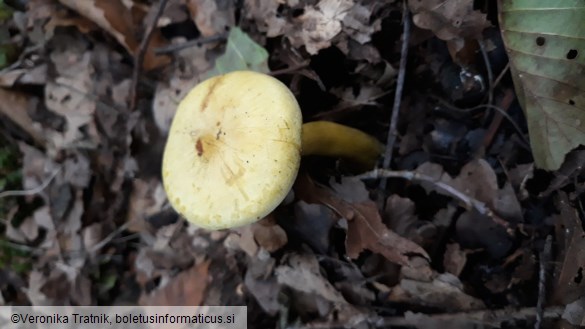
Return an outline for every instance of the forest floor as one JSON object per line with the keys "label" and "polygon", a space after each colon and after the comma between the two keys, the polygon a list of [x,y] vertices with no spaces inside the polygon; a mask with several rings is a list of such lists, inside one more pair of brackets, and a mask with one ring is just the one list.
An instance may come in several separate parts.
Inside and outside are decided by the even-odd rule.
{"label": "forest floor", "polygon": [[[583,324],[585,307],[583,217],[585,151],[573,151],[558,171],[544,171],[534,165],[524,113],[517,100],[499,27],[495,1],[453,0],[437,7],[439,1],[309,0],[190,0],[148,1],[0,0],[0,233],[0,305],[247,305],[249,328],[535,328],[569,328]],[[244,64],[231,64],[268,73],[285,83],[298,99],[305,122],[323,120],[339,122],[369,133],[386,146],[378,167],[393,170],[384,186],[379,178],[361,179],[356,175],[365,173],[349,161],[314,156],[303,158],[292,196],[261,222],[230,230],[207,231],[189,224],[169,206],[161,180],[161,158],[169,128],[178,103],[189,90],[217,70],[215,63],[230,49],[241,51]]]}

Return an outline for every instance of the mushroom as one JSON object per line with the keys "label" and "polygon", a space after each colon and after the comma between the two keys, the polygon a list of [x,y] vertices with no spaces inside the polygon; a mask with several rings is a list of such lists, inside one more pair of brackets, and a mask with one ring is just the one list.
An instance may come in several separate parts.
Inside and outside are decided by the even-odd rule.
{"label": "mushroom", "polygon": [[251,71],[236,71],[208,79],[194,87],[180,103],[171,126],[164,152],[162,166],[163,184],[170,203],[181,215],[197,226],[209,229],[222,229],[242,226],[262,219],[279,205],[291,189],[299,168],[301,155],[324,155],[348,158],[364,165],[372,166],[383,149],[381,144],[374,138],[356,129],[330,122],[320,121],[303,124],[301,110],[292,92],[280,81],[268,75]]}

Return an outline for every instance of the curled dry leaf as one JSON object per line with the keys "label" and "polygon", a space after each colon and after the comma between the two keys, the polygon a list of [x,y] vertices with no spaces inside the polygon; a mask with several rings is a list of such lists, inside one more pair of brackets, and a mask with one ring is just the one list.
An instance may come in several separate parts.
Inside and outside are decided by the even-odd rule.
{"label": "curled dry leaf", "polygon": [[414,254],[420,255],[430,261],[430,257],[422,247],[412,241],[402,237],[389,229],[382,223],[382,219],[378,211],[376,204],[372,201],[368,201],[359,204],[347,205],[354,210],[354,217],[348,219],[348,229],[346,241],[347,255],[352,258],[357,258],[362,251],[367,249],[380,254],[390,261],[405,266],[413,266],[409,255]]}
{"label": "curled dry leaf", "polygon": [[303,201],[298,201],[294,207],[294,216],[289,224],[288,220],[284,225],[286,229],[295,233],[314,250],[318,253],[326,253],[330,245],[330,231],[337,220],[337,217],[333,210],[321,204],[310,204]]}
{"label": "curled dry leaf", "polygon": [[42,135],[40,126],[32,120],[27,111],[31,103],[30,96],[25,94],[0,88],[0,115],[7,117],[11,121],[24,131],[40,145],[44,145],[45,141],[45,137]]}
{"label": "curled dry leaf", "polygon": [[[499,189],[496,175],[493,169],[488,162],[482,159],[477,159],[466,164],[461,170],[459,175],[455,178],[444,172],[441,166],[433,163],[427,162],[418,167],[416,171],[434,178],[437,181],[450,185],[459,191],[472,198],[484,203],[499,215],[504,217],[509,220],[520,221],[522,217],[521,207],[510,184],[506,184],[503,189]],[[437,188],[436,185],[428,183],[420,183],[428,191],[434,191],[445,195],[445,191]]]}
{"label": "curled dry leaf", "polygon": [[389,301],[407,303],[413,305],[431,307],[451,312],[477,310],[485,308],[485,304],[480,300],[471,296],[462,291],[462,284],[457,277],[447,273],[440,275],[431,282],[423,282],[406,279],[401,280],[400,284],[393,288],[388,298]]}
{"label": "curled dry leaf", "polygon": [[[138,54],[140,42],[136,38],[137,33],[134,24],[136,20],[133,14],[141,9],[136,6],[134,13],[122,0],[110,0],[106,1],[94,0],[81,1],[71,0],[58,0],[63,4],[90,20],[110,34],[130,53],[134,55]],[[150,45],[145,54],[143,65],[145,70],[150,70],[168,64],[171,59],[167,56],[155,56],[154,49],[164,44],[163,38],[159,30],[155,30],[151,39]],[[140,13],[145,16],[144,12]]]}
{"label": "curled dry leaf", "polygon": [[561,192],[556,199],[560,214],[555,219],[556,242],[559,250],[558,259],[559,266],[555,267],[554,280],[554,286],[552,298],[554,302],[564,304],[572,302],[585,294],[585,280],[582,279],[585,268],[585,234],[577,210],[570,206],[567,195]]}
{"label": "curled dry leaf", "polygon": [[[316,186],[306,175],[298,177],[295,187],[296,194],[306,202],[322,204],[332,209],[340,216],[348,220],[348,228],[346,240],[346,250],[349,257],[356,258],[366,249],[381,254],[390,261],[401,265],[410,266],[409,254],[417,254],[427,259],[431,259],[424,249],[415,243],[397,234],[384,225],[376,205],[373,201],[369,200],[354,203],[344,200],[327,188]],[[346,180],[355,187],[353,180]],[[335,188],[339,190],[346,190],[339,187]],[[355,200],[356,196],[354,195],[350,198]],[[358,190],[365,189],[362,185]]]}
{"label": "curled dry leaf", "polygon": [[280,249],[285,246],[288,242],[288,238],[286,233],[276,222],[273,216],[269,216],[261,221],[257,222],[252,225],[252,231],[256,242],[265,250],[269,252],[274,252]]}
{"label": "curled dry leaf", "polygon": [[213,0],[187,0],[187,6],[192,18],[201,34],[204,37],[209,37],[223,33],[230,27],[235,25],[234,8],[233,9],[234,2],[223,0],[219,1]]}
{"label": "curled dry leaf", "polygon": [[455,54],[465,46],[465,39],[480,39],[483,30],[491,25],[487,20],[487,15],[473,9],[474,0],[453,0],[449,1],[439,0],[409,0],[408,5],[413,14],[413,20],[414,24],[423,29],[431,30],[438,38],[447,41],[453,58]]}
{"label": "curled dry leaf", "polygon": [[150,294],[145,293],[140,297],[139,304],[151,306],[195,306],[202,305],[209,280],[208,275],[208,271],[210,263],[209,260],[192,267],[188,270],[180,273],[165,286],[156,290]]}
{"label": "curled dry leaf", "polygon": [[443,263],[446,272],[450,273],[458,277],[461,273],[467,261],[467,253],[460,248],[459,244],[455,243],[450,243],[446,245],[446,248],[443,261]]}
{"label": "curled dry leaf", "polygon": [[328,301],[338,304],[349,304],[343,297],[320,272],[319,264],[314,255],[308,254],[301,255],[299,254],[291,254],[287,260],[287,264],[278,266],[275,271],[278,283],[285,285],[299,291],[311,294],[315,294],[324,298]]}
{"label": "curled dry leaf", "polygon": [[[365,44],[370,41],[373,33],[381,29],[381,19],[372,20],[372,6],[365,6],[352,0],[322,0],[313,5],[300,6],[298,1],[270,1],[246,0],[247,17],[256,19],[259,30],[266,33],[269,38],[283,35],[288,38],[294,47],[300,47],[304,46],[308,53],[312,55],[316,54],[322,49],[328,48],[334,43],[338,43],[343,53],[348,53],[347,39],[350,38],[360,44]],[[302,9],[302,14],[296,18],[293,14],[282,15],[279,11],[279,7],[285,8],[285,11],[292,11],[296,9]]]}
{"label": "curled dry leaf", "polygon": [[246,272],[244,282],[247,289],[256,299],[264,311],[271,315],[275,315],[282,308],[278,300],[278,293],[280,290],[280,286],[275,277],[271,275],[274,267],[274,259],[272,258],[264,259],[252,258],[248,264],[248,269]]}

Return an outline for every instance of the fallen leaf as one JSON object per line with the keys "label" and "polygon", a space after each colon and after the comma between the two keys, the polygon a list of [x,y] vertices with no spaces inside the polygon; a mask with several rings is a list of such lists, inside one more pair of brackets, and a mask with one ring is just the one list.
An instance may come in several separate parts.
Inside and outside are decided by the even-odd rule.
{"label": "fallen leaf", "polygon": [[566,305],[562,315],[562,318],[567,321],[571,324],[575,326],[581,327],[585,326],[585,297],[581,297],[581,298],[573,302]]}
{"label": "fallen leaf", "polygon": [[356,2],[347,12],[342,21],[343,31],[359,44],[363,45],[370,41],[373,34],[381,29],[381,20],[376,20],[371,22],[372,13],[371,8],[366,7]]}
{"label": "fallen leaf", "polygon": [[301,200],[294,205],[294,216],[290,221],[283,224],[287,230],[294,232],[306,243],[318,253],[326,253],[330,245],[330,230],[337,221],[336,214],[329,208],[320,204],[310,204]]}
{"label": "fallen leaf", "polygon": [[244,282],[246,287],[260,305],[264,311],[271,315],[275,315],[281,309],[281,305],[278,300],[278,292],[280,291],[280,287],[275,276],[271,275],[274,268],[274,259],[272,258],[264,259],[252,258],[248,264],[248,268],[246,272]]}
{"label": "fallen leaf", "polygon": [[265,250],[271,253],[277,251],[283,247],[288,243],[288,238],[286,232],[276,222],[273,216],[269,215],[268,217],[252,225],[252,230],[254,237],[255,241]]}
{"label": "fallen leaf", "polygon": [[466,39],[472,40],[481,39],[483,30],[491,25],[487,20],[487,15],[473,9],[474,0],[454,0],[450,1],[436,0],[409,0],[408,3],[410,9],[413,14],[413,21],[415,25],[423,29],[431,30],[438,38],[447,42],[453,59],[456,59],[456,53],[465,47]]}
{"label": "fallen leaf", "polygon": [[384,211],[384,217],[390,229],[391,229],[398,234],[409,239],[418,238],[416,232],[416,226],[418,219],[415,213],[415,205],[413,201],[407,198],[403,198],[397,195],[392,195],[386,199],[386,205]]}
{"label": "fallen leaf", "polygon": [[94,114],[96,110],[96,103],[88,96],[92,94],[93,80],[93,68],[91,64],[91,54],[87,49],[88,45],[84,41],[71,37],[64,37],[57,40],[58,46],[51,54],[51,59],[55,66],[58,75],[45,85],[45,101],[47,108],[65,118],[67,125],[64,132],[51,131],[49,136],[53,147],[59,150],[76,146],[95,147],[99,142],[100,138],[95,125]]}
{"label": "fallen leaf", "polygon": [[308,53],[312,55],[317,54],[319,50],[329,47],[334,37],[341,32],[343,28],[342,23],[348,12],[353,5],[353,1],[349,0],[322,0],[314,7],[307,7],[302,15],[298,19],[302,24],[302,32],[290,37],[292,44],[296,46],[304,45]]}
{"label": "fallen leaf", "polygon": [[200,264],[193,266],[188,270],[181,272],[171,281],[167,285],[156,290],[149,294],[144,294],[140,297],[139,304],[146,306],[197,306],[201,305],[205,297],[205,292],[209,283],[208,272],[210,262],[207,261]]}
{"label": "fallen leaf", "polygon": [[275,269],[275,273],[278,283],[282,284],[299,291],[320,296],[331,302],[341,304],[349,304],[343,297],[320,272],[320,268],[317,260],[313,255],[303,254],[290,254],[286,261],[287,265],[280,265]]}
{"label": "fallen leaf", "polygon": [[[367,45],[373,34],[381,29],[382,16],[372,20],[374,10],[383,6],[366,5],[350,0],[322,0],[312,4],[302,4],[297,1],[285,0],[274,2],[251,0],[245,1],[247,17],[255,19],[259,30],[266,33],[268,37],[276,37],[282,35],[289,39],[293,46],[299,48],[303,46],[310,55],[315,55],[321,50],[329,47],[334,44],[347,55],[350,51],[348,44],[352,41],[360,45]],[[295,12],[301,12],[301,15],[296,15]]]}
{"label": "fallen leaf", "polygon": [[562,264],[555,267],[554,278],[554,287],[551,298],[556,303],[565,304],[573,302],[585,294],[585,280],[582,279],[585,268],[585,235],[577,209],[573,208],[569,203],[568,198],[565,193],[560,193],[556,198],[556,204],[561,213],[554,218],[556,239],[554,240],[558,245],[557,263]]}
{"label": "fallen leaf", "polygon": [[21,93],[0,88],[0,115],[5,116],[34,139],[34,141],[40,145],[44,145],[46,141],[42,133],[42,130],[39,124],[34,122],[29,115],[27,111],[31,103],[30,98],[31,96]]}
{"label": "fallen leaf", "polygon": [[440,275],[431,282],[423,282],[406,279],[401,280],[400,284],[393,288],[388,298],[388,301],[406,303],[413,305],[431,307],[443,310],[448,312],[467,311],[484,309],[485,305],[482,301],[463,292],[462,285],[458,278],[449,273],[445,273]]}
{"label": "fallen leaf", "polygon": [[187,6],[195,24],[203,37],[208,37],[217,35],[225,32],[230,27],[235,26],[235,21],[233,3],[232,1],[200,0],[187,0]]}
{"label": "fallen leaf", "polygon": [[[67,0],[58,0],[63,4],[87,18],[103,29],[115,38],[131,55],[137,55],[140,43],[136,38],[135,20],[131,9],[122,0],[110,0],[106,1],[94,0],[83,1]],[[158,56],[154,54],[154,49],[164,44],[163,38],[159,30],[155,30],[145,54],[143,65],[145,70],[150,70],[160,67],[169,63],[171,59],[167,56]],[[145,16],[145,13],[141,13]]]}
{"label": "fallen leaf", "polygon": [[430,261],[430,258],[424,249],[412,241],[402,237],[389,229],[382,223],[382,219],[378,211],[376,204],[372,201],[368,201],[362,203],[350,205],[354,212],[354,217],[348,220],[348,230],[346,240],[346,251],[349,257],[356,259],[362,251],[367,249],[380,254],[390,261],[405,266],[412,266],[409,255],[414,254],[420,255]]}
{"label": "fallen leaf", "polygon": [[234,71],[243,70],[250,70],[265,73],[269,72],[268,63],[268,52],[261,46],[255,42],[245,33],[239,27],[233,27],[230,31],[227,42],[225,53],[216,59],[214,69],[209,72],[207,77],[210,77]]}
{"label": "fallen leaf", "polygon": [[461,273],[467,262],[467,253],[460,248],[459,244],[455,243],[447,244],[443,259],[443,264],[445,271],[454,275],[458,277]]}
{"label": "fallen leaf", "polygon": [[146,219],[151,216],[161,211],[166,200],[166,195],[159,179],[150,178],[152,179],[135,179],[133,182],[133,188],[128,207],[128,215],[127,220],[130,224],[127,230],[134,232],[140,232],[146,228]]}
{"label": "fallen leaf", "polygon": [[[482,202],[492,209],[494,212],[508,220],[520,222],[522,219],[522,214],[520,205],[510,184],[506,184],[503,189],[499,189],[498,184],[497,177],[493,169],[488,162],[482,159],[478,159],[469,162],[462,168],[458,176],[454,178],[444,171],[440,165],[427,162],[419,166],[416,171],[431,177],[438,182],[440,181],[453,187],[467,196]],[[424,182],[420,185],[425,188],[428,192],[433,191],[446,195],[450,195],[441,189],[437,188],[435,184]]]}
{"label": "fallen leaf", "polygon": [[585,96],[583,79],[584,69],[584,60],[580,49],[574,42],[585,38],[585,26],[583,22],[584,2],[576,0],[551,3],[543,0],[526,2],[508,1],[498,1],[500,27],[508,56],[516,93],[527,119],[532,153],[537,167],[547,170],[557,170],[564,161],[567,154],[580,145],[585,145]]}
{"label": "fallen leaf", "polygon": [[[427,259],[431,259],[424,249],[415,243],[398,235],[383,224],[382,219],[375,203],[369,200],[353,203],[342,199],[327,188],[315,185],[306,175],[300,175],[295,183],[295,191],[298,197],[308,203],[323,204],[335,211],[338,215],[347,220],[348,226],[346,240],[346,251],[348,256],[355,259],[366,249],[380,254],[390,261],[401,265],[410,266],[409,254],[418,254]],[[347,197],[356,198],[351,193]],[[348,180],[354,184],[358,182]],[[363,191],[356,194],[362,195]]]}

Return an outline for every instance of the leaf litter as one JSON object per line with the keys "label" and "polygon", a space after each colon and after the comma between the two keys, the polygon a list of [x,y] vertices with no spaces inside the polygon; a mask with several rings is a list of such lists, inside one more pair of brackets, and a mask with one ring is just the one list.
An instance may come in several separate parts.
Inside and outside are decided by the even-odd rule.
{"label": "leaf litter", "polygon": [[[361,171],[350,163],[314,157],[306,158],[294,188],[287,200],[263,221],[230,231],[210,232],[189,225],[169,207],[160,178],[160,158],[176,105],[192,87],[211,75],[248,68],[274,75],[289,86],[299,101],[306,121],[324,119],[349,124],[385,141],[400,57],[402,2],[358,0],[317,0],[247,1],[171,0],[154,26],[153,39],[147,46],[137,90],[139,96],[136,111],[129,110],[132,66],[150,17],[157,10],[157,2],[32,0],[4,22],[11,33],[11,41],[21,47],[21,55],[0,71],[1,142],[15,145],[22,169],[22,182],[0,193],[0,303],[34,305],[139,303],[143,305],[248,305],[250,327],[379,327],[392,324],[431,329],[446,323],[456,329],[479,323],[528,328],[540,313],[550,324],[561,317],[575,325],[583,324],[580,249],[583,194],[582,149],[571,153],[562,167],[555,154],[553,173],[535,169],[533,155],[520,145],[522,131],[496,119],[490,111],[468,110],[453,112],[453,108],[472,108],[490,101],[497,105],[515,86],[505,74],[505,50],[499,35],[493,32],[495,5],[475,1],[407,1],[414,25],[403,99],[397,127],[398,144],[387,190],[380,191],[373,180],[355,178]],[[547,235],[555,235],[555,260],[543,277],[539,275],[544,242]],[[523,110],[514,105],[506,109],[513,121],[524,122]],[[555,288],[542,296],[537,287],[542,282]],[[477,42],[489,43],[487,63]],[[505,77],[496,84],[488,75],[488,69]],[[535,308],[539,299],[546,302],[542,314]],[[491,138],[485,138],[492,126],[496,127]]]}

